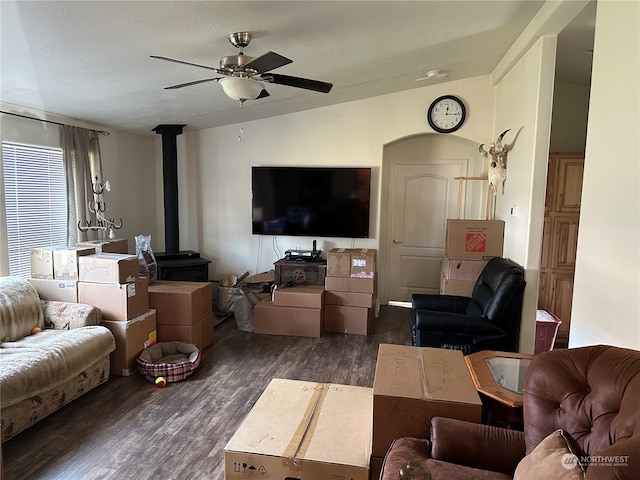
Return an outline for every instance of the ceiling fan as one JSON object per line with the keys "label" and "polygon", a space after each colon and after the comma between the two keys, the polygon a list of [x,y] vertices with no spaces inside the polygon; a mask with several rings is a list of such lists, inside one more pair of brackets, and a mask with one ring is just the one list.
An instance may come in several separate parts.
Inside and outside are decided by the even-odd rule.
{"label": "ceiling fan", "polygon": [[244,54],[244,48],[249,45],[252,35],[248,32],[236,32],[228,36],[228,41],[239,50],[238,54],[222,57],[219,62],[219,68],[155,55],[149,57],[198,67],[214,71],[218,76],[210,78],[188,82],[167,87],[164,89],[176,89],[212,81],[219,82],[227,96],[242,103],[247,100],[259,99],[269,96],[264,84],[271,83],[326,93],[330,91],[333,85],[331,83],[274,73],[270,72],[293,61],[272,51],[255,58]]}

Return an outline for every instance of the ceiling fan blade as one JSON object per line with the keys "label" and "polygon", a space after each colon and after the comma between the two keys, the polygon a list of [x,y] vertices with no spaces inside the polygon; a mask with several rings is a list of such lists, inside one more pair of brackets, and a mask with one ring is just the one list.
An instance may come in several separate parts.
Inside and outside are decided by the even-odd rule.
{"label": "ceiling fan blade", "polygon": [[292,63],[292,60],[285,57],[274,52],[270,51],[256,58],[255,58],[243,67],[255,70],[259,73],[263,73],[280,67]]}
{"label": "ceiling fan blade", "polygon": [[263,89],[256,99],[266,98],[266,97],[270,96],[266,89]]}
{"label": "ceiling fan blade", "polygon": [[220,77],[214,77],[216,78],[212,78],[194,81],[184,83],[171,86],[167,87],[164,88],[166,89],[175,89],[182,88],[188,86],[199,84],[212,81],[216,81],[220,80]]}
{"label": "ceiling fan blade", "polygon": [[271,83],[311,90],[323,93],[329,93],[333,86],[333,84],[325,82],[314,80],[291,76],[272,73],[269,73],[268,76],[273,78],[272,79]]}
{"label": "ceiling fan blade", "polygon": [[218,68],[189,62],[184,61],[161,56],[151,55],[149,57],[153,58],[172,62],[177,63],[189,65],[207,69],[212,70],[218,73],[222,73]]}

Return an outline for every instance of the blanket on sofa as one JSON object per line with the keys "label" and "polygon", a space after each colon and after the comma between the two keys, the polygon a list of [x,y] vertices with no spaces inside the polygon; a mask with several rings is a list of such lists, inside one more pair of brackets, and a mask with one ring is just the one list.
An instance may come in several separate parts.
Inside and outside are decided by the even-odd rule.
{"label": "blanket on sofa", "polygon": [[28,336],[16,342],[0,342],[0,393],[1,407],[5,408],[28,398],[40,395],[55,386],[80,374],[85,368],[115,349],[115,341],[110,331],[104,326],[91,326],[68,330],[45,330],[37,334]]}

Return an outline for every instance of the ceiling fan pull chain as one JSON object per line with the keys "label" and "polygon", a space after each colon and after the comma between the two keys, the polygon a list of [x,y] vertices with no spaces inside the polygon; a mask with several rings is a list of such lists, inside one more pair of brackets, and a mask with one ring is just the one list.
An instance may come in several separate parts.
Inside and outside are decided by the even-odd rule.
{"label": "ceiling fan pull chain", "polygon": [[239,100],[241,107],[240,117],[239,132],[237,140],[239,144],[240,143],[242,139],[242,135],[244,132],[243,124],[244,120],[244,113],[243,109],[244,105],[244,100]]}

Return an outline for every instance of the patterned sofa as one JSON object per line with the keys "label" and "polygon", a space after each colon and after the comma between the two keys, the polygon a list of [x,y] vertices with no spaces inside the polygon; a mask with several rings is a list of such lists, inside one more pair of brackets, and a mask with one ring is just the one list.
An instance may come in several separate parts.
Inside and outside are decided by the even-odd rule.
{"label": "patterned sofa", "polygon": [[0,277],[0,393],[1,439],[4,442],[85,393],[108,380],[110,371],[110,354],[115,348],[115,339],[106,327],[100,326],[102,316],[99,308],[82,304],[51,301],[41,301],[36,291],[26,279],[15,277]]}

